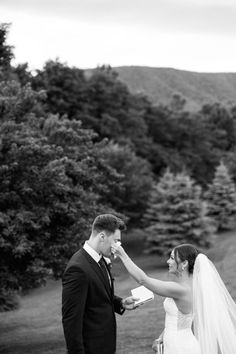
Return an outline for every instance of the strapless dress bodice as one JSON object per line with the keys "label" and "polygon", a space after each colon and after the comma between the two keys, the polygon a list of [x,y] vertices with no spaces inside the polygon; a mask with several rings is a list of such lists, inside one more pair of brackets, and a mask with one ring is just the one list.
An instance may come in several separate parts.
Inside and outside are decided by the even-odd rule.
{"label": "strapless dress bodice", "polygon": [[194,317],[192,312],[187,314],[182,313],[177,307],[177,306],[173,298],[166,298],[164,301],[164,307],[166,315],[165,320],[164,339],[163,337],[164,345],[164,354],[199,354],[201,353],[199,344],[196,338],[193,334],[192,330],[192,326]]}
{"label": "strapless dress bodice", "polygon": [[182,313],[177,307],[175,301],[171,298],[166,298],[164,302],[164,308],[166,313],[165,322],[165,328],[170,330],[174,330],[176,331],[186,329],[191,329],[193,321],[193,315],[192,313],[186,314]]}

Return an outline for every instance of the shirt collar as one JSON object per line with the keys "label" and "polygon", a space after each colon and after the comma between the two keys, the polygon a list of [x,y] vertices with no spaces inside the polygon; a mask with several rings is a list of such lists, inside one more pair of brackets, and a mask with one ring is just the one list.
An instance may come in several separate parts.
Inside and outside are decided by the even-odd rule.
{"label": "shirt collar", "polygon": [[83,247],[86,252],[98,263],[100,261],[101,257],[101,255],[96,252],[88,243],[88,241],[86,241]]}

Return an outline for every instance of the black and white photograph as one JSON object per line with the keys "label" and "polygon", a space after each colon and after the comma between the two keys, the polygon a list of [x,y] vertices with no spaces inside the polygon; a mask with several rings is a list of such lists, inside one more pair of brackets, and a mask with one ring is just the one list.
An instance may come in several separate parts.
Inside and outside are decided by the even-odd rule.
{"label": "black and white photograph", "polygon": [[0,354],[236,354],[236,19],[236,0],[0,0]]}

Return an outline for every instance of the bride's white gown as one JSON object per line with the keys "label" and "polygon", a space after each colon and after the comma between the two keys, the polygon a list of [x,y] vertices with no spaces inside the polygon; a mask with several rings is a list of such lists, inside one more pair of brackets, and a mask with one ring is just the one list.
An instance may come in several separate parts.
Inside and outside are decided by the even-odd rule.
{"label": "bride's white gown", "polygon": [[201,354],[200,347],[198,342],[191,329],[193,320],[193,313],[184,314],[178,310],[174,300],[171,298],[166,298],[164,301],[164,307],[166,314],[165,320],[164,339],[163,337],[164,345],[164,354]]}

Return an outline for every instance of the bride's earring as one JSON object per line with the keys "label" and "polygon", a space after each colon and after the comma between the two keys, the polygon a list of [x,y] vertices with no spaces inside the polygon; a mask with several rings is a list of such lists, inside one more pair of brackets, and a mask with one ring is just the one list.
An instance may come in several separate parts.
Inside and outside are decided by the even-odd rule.
{"label": "bride's earring", "polygon": [[180,269],[180,266],[177,270],[177,276],[181,277],[184,269],[183,265]]}

